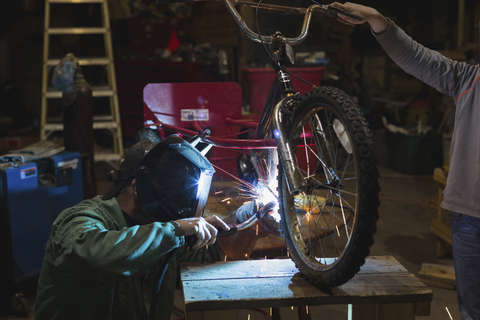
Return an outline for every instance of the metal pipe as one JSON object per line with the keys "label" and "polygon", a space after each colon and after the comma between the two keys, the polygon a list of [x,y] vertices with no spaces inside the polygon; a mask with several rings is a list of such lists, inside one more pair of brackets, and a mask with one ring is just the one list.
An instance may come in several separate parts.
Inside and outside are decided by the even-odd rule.
{"label": "metal pipe", "polygon": [[[216,138],[211,136],[207,136],[203,142],[210,144],[216,147],[231,149],[272,149],[277,148],[277,144],[276,140],[272,139],[234,139]],[[187,136],[193,137],[199,134],[198,132],[181,127],[165,124],[160,121],[153,124],[148,124],[148,127],[155,126],[172,131],[180,133]]]}
{"label": "metal pipe", "polygon": [[[259,6],[260,9],[289,12],[296,13],[305,14],[307,10],[307,8],[292,7],[286,6],[277,5],[273,4],[269,4],[261,3]],[[234,5],[240,5],[257,8],[258,4],[258,3],[253,2],[241,1],[234,1]]]}
{"label": "metal pipe", "polygon": [[246,229],[250,227],[255,223],[259,220],[258,219],[256,215],[254,215],[242,223],[237,225],[237,229],[238,231]]}

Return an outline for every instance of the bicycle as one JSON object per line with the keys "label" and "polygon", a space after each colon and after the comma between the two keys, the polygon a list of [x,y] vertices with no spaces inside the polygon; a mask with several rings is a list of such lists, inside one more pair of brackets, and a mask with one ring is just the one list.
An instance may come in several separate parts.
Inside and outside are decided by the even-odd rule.
{"label": "bicycle", "polygon": [[[272,57],[277,76],[258,124],[227,118],[226,125],[236,125],[248,128],[256,128],[253,134],[245,131],[233,139],[214,137],[196,121],[192,121],[193,130],[156,121],[145,123],[147,127],[155,126],[164,135],[164,130],[176,132],[192,137],[196,136],[209,147],[231,148],[250,151],[239,161],[239,175],[244,178],[249,172],[255,175],[257,183],[261,184],[278,199],[280,219],[284,237],[292,259],[306,280],[318,287],[331,287],[340,285],[348,281],[360,270],[372,244],[378,218],[379,192],[378,173],[371,134],[364,116],[359,107],[346,93],[335,87],[318,87],[302,96],[293,90],[286,64],[292,58],[293,50],[291,46],[302,42],[307,35],[311,17],[314,12],[334,17],[339,12],[349,16],[353,16],[337,8],[326,5],[314,4],[307,8],[301,8],[228,0],[217,0],[225,6],[240,28],[251,40],[265,44],[270,44]],[[294,12],[305,14],[301,34],[294,38],[286,38],[278,31],[272,36],[260,35],[249,29],[236,9],[237,4],[264,9]],[[180,0],[162,0],[163,3],[188,2]],[[277,194],[271,182],[278,183]]]}

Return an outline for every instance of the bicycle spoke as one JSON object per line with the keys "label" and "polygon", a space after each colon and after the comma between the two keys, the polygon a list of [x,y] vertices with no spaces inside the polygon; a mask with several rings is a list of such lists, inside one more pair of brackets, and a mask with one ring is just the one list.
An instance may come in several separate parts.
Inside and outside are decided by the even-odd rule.
{"label": "bicycle spoke", "polygon": [[[352,259],[358,263],[362,258],[352,255],[360,249],[365,254],[367,244],[358,243],[359,235],[370,240],[372,234],[364,231],[372,225],[370,221],[361,221],[358,215],[359,205],[365,208],[365,203],[359,199],[365,192],[365,181],[375,176],[365,175],[365,167],[374,160],[358,157],[358,148],[364,145],[370,138],[363,136],[364,132],[355,131],[363,122],[360,111],[356,110],[353,102],[335,90],[319,88],[311,95],[305,95],[293,113],[294,117],[289,133],[289,142],[292,147],[294,165],[304,180],[306,188],[302,194],[294,196],[288,193],[287,182],[284,175],[279,186],[284,200],[288,202],[287,207],[294,207],[290,212],[287,208],[283,225],[288,231],[286,241],[289,247],[293,244],[296,248],[292,258],[302,271],[303,276],[312,278],[316,283],[328,283],[337,284],[349,278],[353,269],[348,265]],[[345,271],[342,281],[330,274],[340,274]],[[356,247],[350,248],[354,242]]]}
{"label": "bicycle spoke", "polygon": [[339,201],[340,203],[342,215],[345,228],[347,237],[348,239],[349,242],[350,240],[350,235],[348,231],[347,224],[345,216],[344,208],[343,207],[342,198],[340,197]]}
{"label": "bicycle spoke", "polygon": [[[351,154],[346,151],[333,127],[334,115],[326,110],[320,110],[299,127],[299,146],[295,156],[296,166],[308,182],[309,190],[294,205],[295,209],[304,210],[302,216],[297,216],[295,225],[300,228],[305,249],[305,253],[326,266],[338,259],[351,238],[352,227],[349,223],[355,212],[355,207],[350,201],[356,202],[357,193],[354,186],[358,177],[346,173],[355,169],[355,160]],[[323,173],[318,178],[318,173],[311,170],[317,166],[311,161],[316,161],[322,168]],[[319,260],[314,253],[314,241],[317,237]],[[344,232],[340,232],[340,227],[344,227]],[[300,157],[298,151],[304,154]]]}

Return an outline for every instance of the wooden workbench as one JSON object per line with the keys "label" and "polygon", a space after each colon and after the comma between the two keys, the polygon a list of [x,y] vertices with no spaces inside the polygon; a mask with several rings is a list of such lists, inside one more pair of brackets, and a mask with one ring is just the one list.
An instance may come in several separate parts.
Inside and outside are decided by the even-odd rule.
{"label": "wooden workbench", "polygon": [[[369,257],[359,273],[346,284],[327,291],[322,291],[305,281],[299,274],[293,262],[289,259],[254,260],[207,263],[189,263],[181,265],[181,275],[187,320],[206,319],[224,319],[233,320],[239,317],[227,309],[240,309],[343,304],[349,305],[349,318],[356,320],[414,320],[416,315],[425,316],[430,314],[430,303],[432,299],[432,291],[412,274],[407,271],[396,259],[390,256]],[[222,311],[206,311],[208,310],[224,310]]]}

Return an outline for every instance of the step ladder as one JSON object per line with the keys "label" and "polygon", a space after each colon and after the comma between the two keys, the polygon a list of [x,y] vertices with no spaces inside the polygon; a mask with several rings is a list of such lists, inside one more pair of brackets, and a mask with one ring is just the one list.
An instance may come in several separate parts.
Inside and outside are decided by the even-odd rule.
{"label": "step ladder", "polygon": [[[79,61],[79,66],[101,66],[107,69],[108,86],[102,87],[98,87],[92,86],[92,93],[93,97],[105,97],[109,98],[110,108],[110,115],[94,115],[93,130],[109,130],[113,138],[113,150],[107,151],[95,151],[94,157],[95,162],[104,161],[116,167],[123,156],[123,147],[119,107],[116,83],[110,26],[107,0],[45,0],[45,24],[43,62],[43,69],[42,90],[40,136],[41,140],[46,140],[50,135],[56,131],[63,131],[63,123],[54,120],[54,118],[47,118],[48,112],[48,99],[62,98],[62,92],[54,88],[49,86],[49,71],[60,62],[60,59],[53,59],[49,57],[50,35],[88,35],[99,34],[103,35],[106,57],[77,57]],[[50,28],[50,17],[51,5],[55,4],[97,4],[101,6],[102,26],[98,27],[64,28]],[[64,56],[69,53],[65,52]]]}

